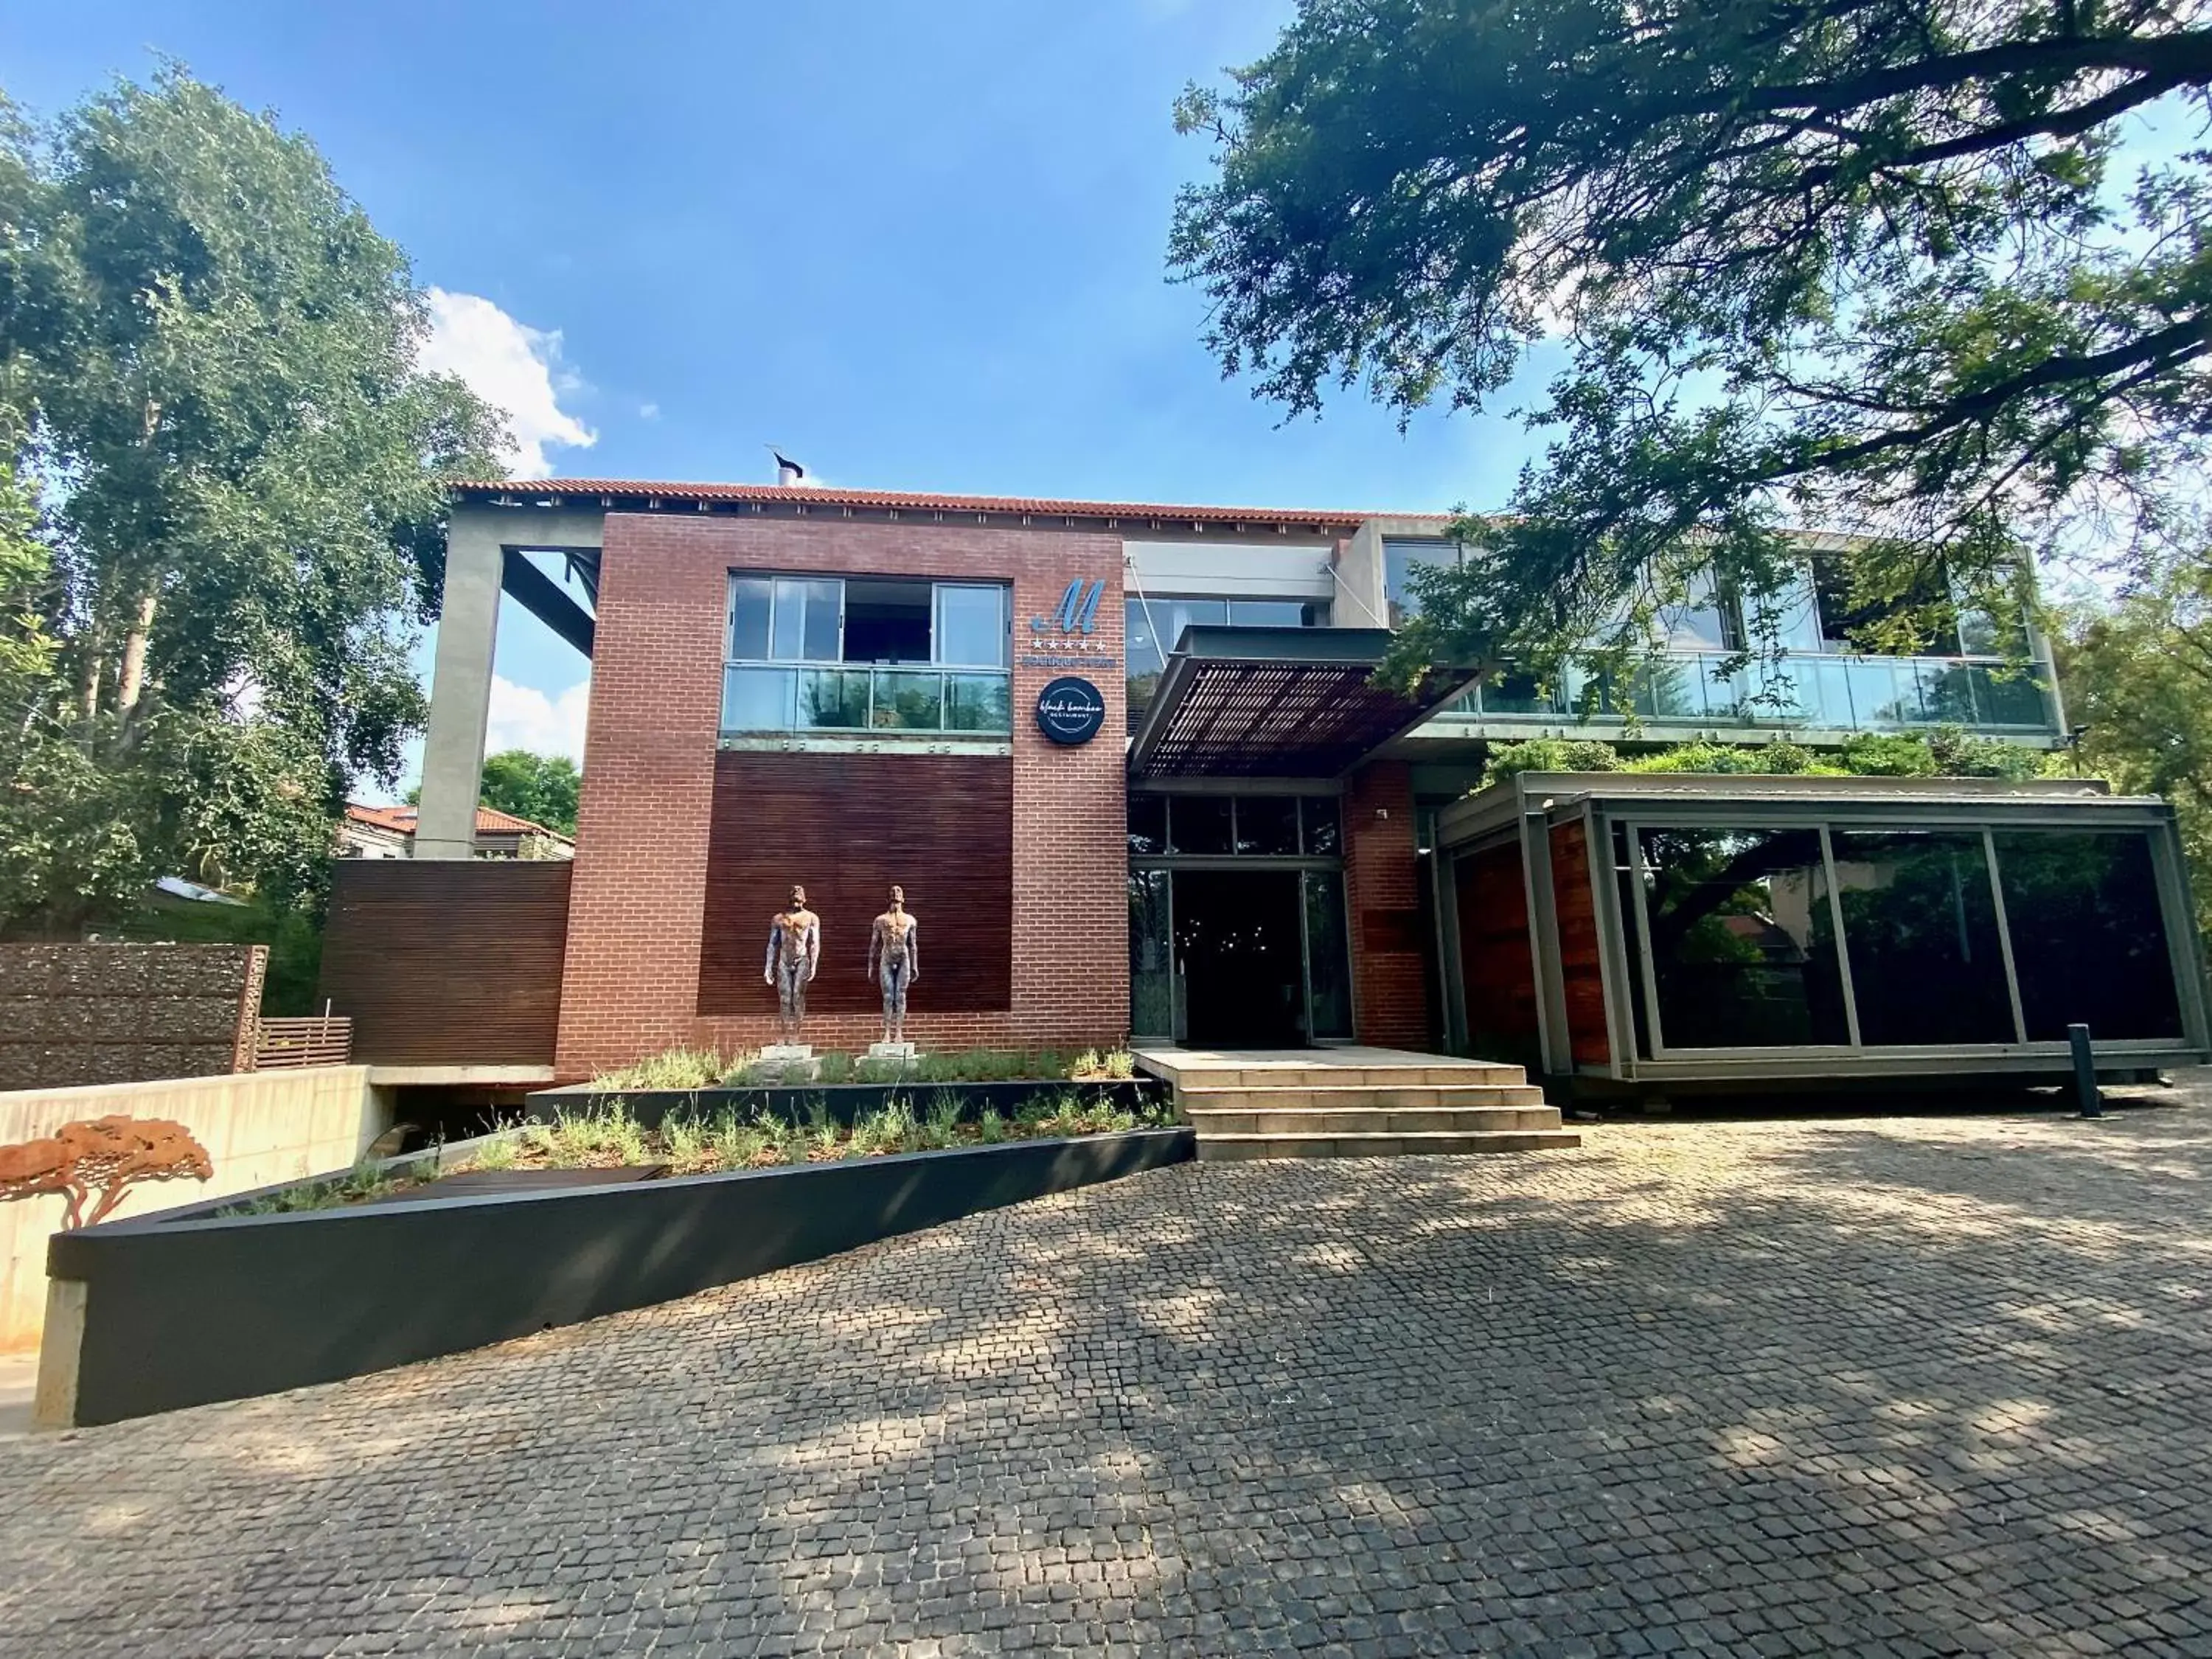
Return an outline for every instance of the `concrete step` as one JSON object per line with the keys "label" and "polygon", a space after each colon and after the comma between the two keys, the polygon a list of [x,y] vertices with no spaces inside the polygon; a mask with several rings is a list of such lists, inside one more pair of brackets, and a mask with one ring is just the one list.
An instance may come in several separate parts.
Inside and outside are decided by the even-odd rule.
{"label": "concrete step", "polygon": [[1169,1079],[1180,1090],[1230,1088],[1278,1089],[1289,1088],[1516,1085],[1526,1083],[1526,1073],[1521,1066],[1483,1062],[1449,1062],[1430,1065],[1214,1066],[1180,1070]]}
{"label": "concrete step", "polygon": [[1460,1107],[1532,1107],[1546,1103],[1541,1088],[1516,1080],[1512,1082],[1417,1085],[1288,1086],[1266,1088],[1186,1086],[1176,1097],[1188,1109],[1419,1109]]}
{"label": "concrete step", "polygon": [[1392,1107],[1305,1106],[1291,1102],[1259,1102],[1249,1106],[1223,1108],[1188,1097],[1182,1103],[1183,1114],[1201,1139],[1216,1134],[1325,1135],[1370,1133],[1389,1135],[1557,1129],[1562,1125],[1559,1110],[1540,1101],[1531,1103]]}
{"label": "concrete step", "polygon": [[1200,1161],[1238,1161],[1270,1158],[1494,1153],[1570,1148],[1581,1145],[1580,1133],[1563,1128],[1462,1133],[1310,1134],[1200,1133],[1196,1150]]}

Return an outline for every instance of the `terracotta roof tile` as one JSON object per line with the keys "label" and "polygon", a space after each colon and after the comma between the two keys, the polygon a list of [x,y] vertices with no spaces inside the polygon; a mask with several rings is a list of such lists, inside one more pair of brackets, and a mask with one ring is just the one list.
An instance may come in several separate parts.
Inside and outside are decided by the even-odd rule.
{"label": "terracotta roof tile", "polygon": [[[404,805],[374,806],[349,802],[345,810],[349,820],[395,834],[411,836],[416,829],[417,808]],[[517,816],[480,805],[477,809],[474,830],[477,835],[535,833],[565,841],[569,837]]]}
{"label": "terracotta roof tile", "polygon": [[1370,517],[1433,517],[1441,525],[1449,515],[1378,514],[1356,511],[1131,502],[799,486],[576,478],[525,481],[466,480],[453,482],[449,488],[464,495],[512,495],[537,499],[552,496],[657,497],[664,501],[846,507],[879,510],[968,512],[1209,523],[1240,523],[1350,530]]}

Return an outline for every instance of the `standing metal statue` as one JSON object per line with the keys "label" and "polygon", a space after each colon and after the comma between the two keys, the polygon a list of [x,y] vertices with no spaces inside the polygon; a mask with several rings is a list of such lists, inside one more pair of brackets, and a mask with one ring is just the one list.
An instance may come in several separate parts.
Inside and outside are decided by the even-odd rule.
{"label": "standing metal statue", "polygon": [[772,919],[763,980],[776,988],[779,1006],[777,1030],[785,1042],[795,1045],[801,1032],[805,1010],[805,986],[816,975],[820,953],[820,919],[806,907],[805,890],[802,885],[793,885],[787,907]]}
{"label": "standing metal statue", "polygon": [[867,973],[879,977],[884,1003],[884,1046],[903,1044],[903,1028],[908,987],[919,977],[918,921],[904,908],[902,886],[891,886],[889,908],[873,920],[867,953]]}

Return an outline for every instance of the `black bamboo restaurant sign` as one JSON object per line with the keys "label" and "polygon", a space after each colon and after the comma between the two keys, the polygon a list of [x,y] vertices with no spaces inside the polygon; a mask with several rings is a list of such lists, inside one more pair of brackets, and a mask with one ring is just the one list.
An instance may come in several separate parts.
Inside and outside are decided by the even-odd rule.
{"label": "black bamboo restaurant sign", "polygon": [[1064,676],[1051,680],[1039,694],[1035,714],[1039,729],[1052,742],[1065,745],[1076,745],[1090,742],[1103,727],[1106,713],[1105,701],[1096,684],[1077,676]]}

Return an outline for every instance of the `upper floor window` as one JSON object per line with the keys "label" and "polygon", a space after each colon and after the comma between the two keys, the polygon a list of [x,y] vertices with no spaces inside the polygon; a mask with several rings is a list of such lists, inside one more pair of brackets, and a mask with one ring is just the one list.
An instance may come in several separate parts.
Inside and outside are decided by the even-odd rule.
{"label": "upper floor window", "polygon": [[1387,608],[1389,625],[1395,629],[1419,612],[1419,604],[1411,587],[1411,574],[1417,568],[1425,566],[1456,567],[1462,561],[1464,552],[1459,542],[1443,538],[1386,538],[1382,544]]}
{"label": "upper floor window", "polygon": [[1170,655],[1188,626],[1327,627],[1329,622],[1329,605],[1324,602],[1277,599],[1238,599],[1131,595],[1125,601],[1125,647],[1131,714],[1148,703]]}
{"label": "upper floor window", "polygon": [[1010,591],[1005,584],[935,582],[924,579],[796,576],[734,572],[731,578],[722,728],[729,732],[885,730],[1004,733],[1010,731]]}

